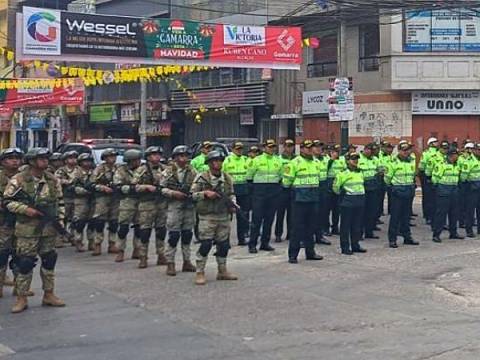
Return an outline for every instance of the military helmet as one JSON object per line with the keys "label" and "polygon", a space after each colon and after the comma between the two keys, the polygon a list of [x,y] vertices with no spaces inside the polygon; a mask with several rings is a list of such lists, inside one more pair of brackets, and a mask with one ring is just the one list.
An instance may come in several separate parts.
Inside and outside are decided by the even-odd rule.
{"label": "military helmet", "polygon": [[158,153],[159,154],[163,154],[163,148],[160,146],[151,146],[147,148],[145,152],[145,157],[147,157],[152,154]]}
{"label": "military helmet", "polygon": [[111,156],[117,156],[118,154],[118,152],[113,148],[106,148],[101,154],[101,160],[105,160],[106,157]]}
{"label": "military helmet", "polygon": [[142,157],[142,153],[140,150],[136,149],[129,149],[124,152],[123,157],[124,161],[127,162],[141,159]]}
{"label": "military helmet", "polygon": [[79,163],[83,161],[92,161],[94,160],[92,155],[89,153],[83,153],[78,156],[77,161]]}
{"label": "military helmet", "polygon": [[1,161],[9,157],[14,156],[18,157],[23,158],[24,154],[24,153],[21,149],[17,148],[9,148],[2,150],[0,153],[0,161]]}
{"label": "military helmet", "polygon": [[28,150],[28,152],[26,153],[24,158],[26,162],[28,162],[32,160],[34,160],[40,157],[45,157],[49,158],[51,154],[48,148],[39,147],[35,147]]}
{"label": "military helmet", "polygon": [[53,152],[55,153],[52,153],[49,159],[51,161],[57,161],[61,160],[62,156],[62,153],[58,152]]}
{"label": "military helmet", "polygon": [[77,151],[73,150],[69,151],[68,151],[64,153],[63,154],[61,158],[63,160],[65,160],[71,157],[79,158],[78,157],[79,155]]}
{"label": "military helmet", "polygon": [[178,155],[185,154],[189,154],[190,152],[190,148],[189,150],[188,146],[183,145],[179,145],[174,148],[172,152],[172,157],[174,157]]}
{"label": "military helmet", "polygon": [[223,154],[219,151],[215,150],[208,153],[205,160],[205,164],[208,164],[210,161],[215,160],[222,160],[222,162],[225,158]]}

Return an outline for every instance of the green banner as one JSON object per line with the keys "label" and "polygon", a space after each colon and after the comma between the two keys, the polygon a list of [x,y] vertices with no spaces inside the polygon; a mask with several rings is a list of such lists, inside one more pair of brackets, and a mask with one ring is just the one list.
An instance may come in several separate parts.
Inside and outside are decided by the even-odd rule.
{"label": "green banner", "polygon": [[93,105],[89,107],[90,122],[108,122],[113,120],[117,120],[117,105]]}

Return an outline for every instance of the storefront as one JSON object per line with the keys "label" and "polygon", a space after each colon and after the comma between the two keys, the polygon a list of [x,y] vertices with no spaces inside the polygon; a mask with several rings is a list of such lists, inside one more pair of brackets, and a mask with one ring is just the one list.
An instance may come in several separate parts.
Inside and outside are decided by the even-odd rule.
{"label": "storefront", "polygon": [[19,147],[25,150],[32,147],[46,147],[53,150],[62,142],[61,124],[62,122],[59,109],[55,107],[56,108],[28,109],[15,111],[13,115],[14,123],[14,142],[16,147]]}
{"label": "storefront", "polygon": [[297,125],[297,143],[303,139],[317,139],[329,144],[333,144],[340,143],[341,135],[340,122],[329,121],[328,108],[328,102],[329,90],[319,90],[317,91],[308,91],[303,93],[302,110],[303,119],[301,125]]}

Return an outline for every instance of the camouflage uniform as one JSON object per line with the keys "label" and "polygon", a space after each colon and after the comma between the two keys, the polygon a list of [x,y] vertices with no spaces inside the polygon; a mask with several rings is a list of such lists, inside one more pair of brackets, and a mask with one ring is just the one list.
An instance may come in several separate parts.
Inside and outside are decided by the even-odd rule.
{"label": "camouflage uniform", "polygon": [[134,175],[135,169],[130,169],[126,163],[118,167],[114,174],[113,179],[114,186],[116,190],[120,194],[120,201],[119,208],[118,219],[117,248],[124,253],[126,246],[126,240],[129,230],[130,224],[133,224],[134,228],[134,242],[133,240],[134,249],[137,249],[139,245],[138,220],[138,199],[136,195],[134,183],[135,179]]}
{"label": "camouflage uniform", "polygon": [[221,172],[220,176],[215,176],[209,171],[198,175],[195,179],[191,189],[197,212],[199,219],[199,234],[200,246],[197,252],[197,273],[203,274],[206,266],[208,255],[213,245],[216,244],[216,258],[219,268],[219,272],[222,267],[226,267],[226,260],[230,246],[229,242],[230,228],[230,210],[227,206],[225,199],[207,199],[203,193],[207,190],[215,191],[223,193],[225,197],[235,202],[235,199],[232,178],[228,174]]}
{"label": "camouflage uniform", "polygon": [[17,195],[20,190],[27,194],[32,199],[34,208],[40,206],[61,221],[64,219],[64,213],[63,194],[61,184],[52,174],[45,172],[41,178],[36,178],[32,176],[30,168],[28,168],[11,178],[4,192],[4,198],[7,209],[16,215],[15,233],[16,239],[16,264],[19,272],[16,279],[16,288],[18,296],[27,296],[32,282],[33,270],[39,254],[41,261],[40,274],[44,292],[53,292],[54,286],[54,270],[57,259],[55,248],[56,231],[51,224],[42,222],[42,217],[33,218],[26,216],[26,210],[31,205]]}
{"label": "camouflage uniform", "polygon": [[96,167],[91,176],[92,185],[95,191],[95,198],[93,220],[96,232],[95,239],[95,244],[101,246],[104,239],[104,233],[105,223],[108,223],[108,238],[109,246],[115,242],[118,225],[119,201],[119,197],[115,194],[103,192],[102,186],[113,188],[113,175],[117,168],[116,163],[111,166],[105,163],[102,163]]}
{"label": "camouflage uniform", "polygon": [[150,163],[145,163],[135,170],[135,178],[136,190],[139,194],[138,215],[138,223],[140,227],[140,238],[141,242],[139,255],[142,257],[148,255],[148,247],[152,229],[155,226],[156,244],[157,255],[164,257],[166,229],[167,207],[167,201],[165,197],[161,195],[161,192],[153,193],[144,191],[144,185],[148,185],[159,186],[161,179],[161,175],[165,168],[162,164],[154,168]]}
{"label": "camouflage uniform", "polygon": [[[75,191],[73,224],[75,231],[75,241],[78,249],[81,249],[83,245],[84,228],[89,222],[93,215],[95,205],[94,204],[94,193],[93,195],[90,181],[93,170],[86,170],[79,166],[74,174],[75,178],[74,191]],[[92,226],[87,226],[87,238],[90,250],[92,248],[94,240],[95,240],[94,233]]]}
{"label": "camouflage uniform", "polygon": [[69,167],[65,165],[58,169],[55,173],[55,177],[60,180],[62,186],[65,205],[65,223],[69,223],[73,220],[74,210],[74,194],[75,196],[74,187],[75,175],[77,170],[77,166]]}
{"label": "camouflage uniform", "polygon": [[190,199],[182,201],[174,199],[172,195],[176,191],[189,190],[197,172],[188,164],[183,169],[173,163],[166,168],[162,175],[162,179],[160,184],[162,188],[162,194],[168,198],[167,224],[168,236],[168,243],[165,255],[169,264],[174,264],[177,245],[180,239],[183,258],[184,262],[190,262],[191,252],[190,248],[193,235],[192,231],[194,224],[194,213],[193,204]]}

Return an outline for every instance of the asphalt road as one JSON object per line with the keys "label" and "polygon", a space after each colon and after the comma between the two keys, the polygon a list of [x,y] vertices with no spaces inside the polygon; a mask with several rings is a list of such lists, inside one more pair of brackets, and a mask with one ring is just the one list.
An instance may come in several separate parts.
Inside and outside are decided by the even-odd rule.
{"label": "asphalt road", "polygon": [[38,295],[31,299],[28,311],[18,315],[10,314],[9,310],[15,299],[9,295],[0,300],[0,359],[116,359],[234,360],[371,359],[414,359],[480,359],[480,263],[479,258],[480,238],[465,240],[446,240],[441,244],[432,243],[429,230],[418,217],[418,226],[412,229],[421,246],[388,249],[385,230],[380,233],[382,239],[364,241],[368,254],[342,257],[339,253],[338,237],[332,237],[334,245],[317,247],[318,252],[325,256],[325,260],[318,262],[305,262],[301,256],[299,265],[286,263],[286,242],[279,245],[274,253],[248,254],[246,248],[234,247],[230,258],[230,268],[241,278],[235,282],[217,282],[215,264],[212,257],[207,270],[208,284],[203,287],[193,286],[194,274],[181,272],[174,278],[165,276],[165,268],[154,266],[153,252],[149,269],[138,270],[136,261],[129,260],[122,264],[114,264],[112,255],[97,257],[75,253],[72,248],[60,250],[57,293],[67,302],[67,307],[58,309],[40,307],[41,293],[37,268],[34,287]]}

